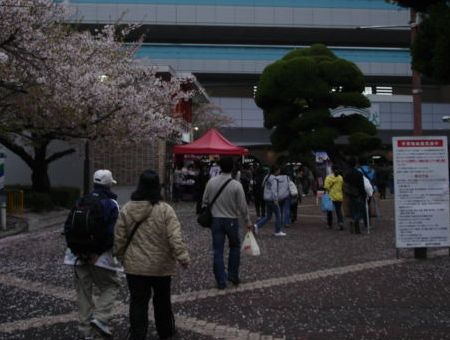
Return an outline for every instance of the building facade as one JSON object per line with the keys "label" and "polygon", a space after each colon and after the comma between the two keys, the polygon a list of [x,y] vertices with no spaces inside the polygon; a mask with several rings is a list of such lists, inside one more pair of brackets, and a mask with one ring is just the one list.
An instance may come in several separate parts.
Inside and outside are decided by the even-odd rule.
{"label": "building facade", "polygon": [[[376,124],[384,141],[389,142],[391,136],[409,134],[413,128],[411,85],[411,72],[409,47],[411,38],[409,11],[381,0],[165,0],[72,0],[71,4],[77,8],[77,17],[86,27],[116,22],[119,18],[122,23],[141,23],[140,33],[145,35],[145,42],[137,57],[144,62],[171,65],[175,70],[193,72],[206,89],[212,101],[223,109],[224,113],[234,119],[234,125],[221,130],[234,143],[247,146],[269,144],[270,131],[263,129],[263,114],[253,101],[253,93],[260,74],[267,65],[280,58],[295,47],[309,46],[314,43],[322,43],[330,47],[338,56],[354,62],[364,73],[367,86],[366,91],[372,102],[371,114],[377,115]],[[424,78],[423,85],[422,125],[425,134],[446,134],[449,127],[441,118],[450,112],[450,90]]]}
{"label": "building facade", "polygon": [[[169,65],[176,72],[192,72],[205,89],[211,101],[222,108],[223,112],[234,120],[234,124],[220,131],[229,139],[236,144],[252,148],[270,144],[270,131],[263,128],[263,113],[255,104],[253,98],[255,87],[264,68],[294,48],[319,43],[327,44],[338,56],[356,63],[365,76],[367,93],[372,103],[370,114],[378,126],[379,134],[387,144],[393,135],[407,135],[413,132],[413,115],[410,56],[409,49],[411,37],[409,11],[380,0],[69,0],[70,4],[76,11],[72,19],[83,27],[94,28],[100,25],[115,23],[137,23],[142,24],[135,37],[144,36],[144,43],[137,56],[140,62],[155,65]],[[450,87],[440,86],[427,79],[422,80],[422,125],[424,134],[448,135],[449,124],[442,121],[442,116],[450,114]]]}

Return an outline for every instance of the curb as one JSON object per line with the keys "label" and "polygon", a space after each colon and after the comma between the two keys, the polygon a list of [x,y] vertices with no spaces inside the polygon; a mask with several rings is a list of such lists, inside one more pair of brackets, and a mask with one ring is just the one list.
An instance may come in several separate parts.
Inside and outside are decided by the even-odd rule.
{"label": "curb", "polygon": [[26,220],[23,220],[21,224],[21,227],[6,231],[1,231],[0,234],[0,239],[5,238],[11,236],[17,235],[21,233],[27,232],[28,228],[28,224],[27,224]]}
{"label": "curb", "polygon": [[10,230],[4,231],[0,231],[0,239],[20,234],[22,233],[38,231],[40,230],[57,226],[61,226],[62,227],[67,217],[69,210],[56,210],[58,211],[53,211],[43,214],[29,213],[19,216],[15,215],[11,215],[19,220],[18,227]]}
{"label": "curb", "polygon": [[49,213],[45,214],[29,214],[26,216],[28,227],[28,232],[39,230],[56,226],[60,226],[62,227],[67,217],[69,210],[60,210],[56,211],[53,211]]}

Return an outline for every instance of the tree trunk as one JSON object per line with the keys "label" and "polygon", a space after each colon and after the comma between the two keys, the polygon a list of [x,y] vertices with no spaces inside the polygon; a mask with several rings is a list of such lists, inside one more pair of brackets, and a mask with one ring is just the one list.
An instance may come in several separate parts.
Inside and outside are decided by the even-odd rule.
{"label": "tree trunk", "polygon": [[35,154],[32,167],[31,166],[32,172],[32,191],[46,193],[50,192],[50,182],[48,174],[48,164],[46,159],[47,145],[49,144],[45,144],[34,148]]}

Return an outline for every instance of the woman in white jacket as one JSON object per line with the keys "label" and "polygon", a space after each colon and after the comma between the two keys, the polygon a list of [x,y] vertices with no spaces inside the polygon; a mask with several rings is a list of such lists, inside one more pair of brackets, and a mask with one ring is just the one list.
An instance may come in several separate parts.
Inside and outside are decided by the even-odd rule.
{"label": "woman in white jacket", "polygon": [[280,170],[278,166],[275,165],[271,167],[271,172],[265,177],[263,181],[264,195],[264,199],[266,206],[266,215],[256,222],[254,226],[255,232],[257,234],[262,226],[268,222],[272,219],[272,214],[276,215],[275,216],[275,229],[274,236],[287,236],[282,230],[281,219],[281,212],[279,202],[279,185],[277,177],[280,173]]}

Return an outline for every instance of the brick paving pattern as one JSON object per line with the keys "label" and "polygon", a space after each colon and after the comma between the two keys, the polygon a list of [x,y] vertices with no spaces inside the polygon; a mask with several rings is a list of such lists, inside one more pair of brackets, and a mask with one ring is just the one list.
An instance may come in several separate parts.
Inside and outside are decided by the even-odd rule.
{"label": "brick paving pattern", "polygon": [[[306,197],[300,206],[298,222],[288,229],[286,238],[272,237],[273,224],[264,225],[257,237],[262,253],[259,257],[242,256],[241,269],[241,285],[221,291],[216,290],[212,272],[212,250],[210,232],[195,224],[194,203],[175,204],[193,260],[192,267],[185,271],[180,269],[173,281],[172,299],[180,339],[442,339],[450,339],[450,259],[447,249],[432,249],[427,260],[414,260],[411,250],[400,250],[400,259],[396,257],[392,199],[380,201],[381,217],[372,221],[374,226],[370,234],[354,235],[344,231],[326,229],[325,216],[319,210],[312,197]],[[72,268],[62,264],[64,241],[59,227],[0,239],[0,294],[2,301],[0,312],[0,339],[77,339],[75,295],[73,289]],[[113,325],[116,339],[125,339],[127,334],[127,293],[124,279]],[[156,339],[153,322],[147,339]]]}

